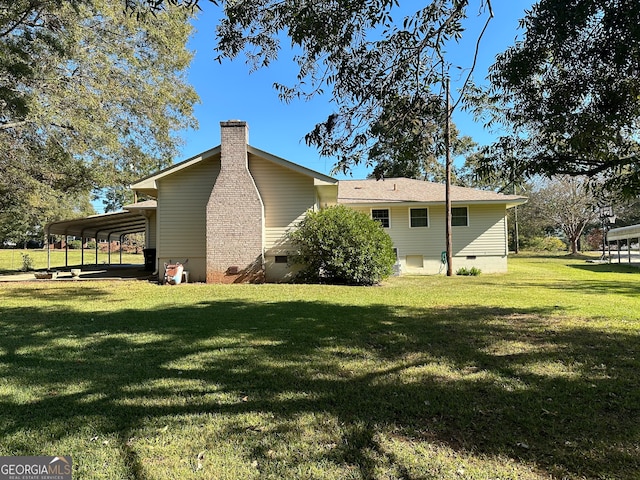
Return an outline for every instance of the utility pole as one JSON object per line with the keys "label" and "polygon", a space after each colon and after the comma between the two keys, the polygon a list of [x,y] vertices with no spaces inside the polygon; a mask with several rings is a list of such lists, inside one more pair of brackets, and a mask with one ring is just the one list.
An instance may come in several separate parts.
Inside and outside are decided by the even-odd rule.
{"label": "utility pole", "polygon": [[446,230],[445,228],[446,244],[447,276],[453,276],[452,255],[452,223],[451,200],[451,152],[450,126],[451,116],[449,84],[449,78],[445,77],[446,115],[445,134],[446,164],[445,175],[446,177],[445,190]]}

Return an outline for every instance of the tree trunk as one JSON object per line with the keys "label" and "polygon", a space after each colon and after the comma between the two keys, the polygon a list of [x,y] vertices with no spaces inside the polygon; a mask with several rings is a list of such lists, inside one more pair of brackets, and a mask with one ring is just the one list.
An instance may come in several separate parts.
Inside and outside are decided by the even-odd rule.
{"label": "tree trunk", "polygon": [[577,237],[570,238],[570,246],[571,254],[575,255],[576,254],[578,253],[578,244],[579,236]]}

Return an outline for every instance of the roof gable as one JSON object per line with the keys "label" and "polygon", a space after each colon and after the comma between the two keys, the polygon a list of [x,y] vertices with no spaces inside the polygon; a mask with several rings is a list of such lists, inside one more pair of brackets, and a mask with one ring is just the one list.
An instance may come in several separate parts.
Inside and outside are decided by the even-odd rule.
{"label": "roof gable", "polygon": [[321,182],[325,182],[331,184],[337,184],[338,180],[318,172],[282,158],[248,145],[247,148],[247,152],[265,159],[271,162],[315,179]]}
{"label": "roof gable", "polygon": [[[157,189],[157,182],[166,177],[177,173],[186,168],[190,167],[217,155],[220,155],[221,149],[220,145],[160,171],[150,176],[146,177],[131,185],[131,189],[152,195],[152,197]],[[247,153],[258,156],[276,164],[313,178],[317,184],[338,184],[337,180],[331,177],[302,166],[251,146],[247,144]]]}

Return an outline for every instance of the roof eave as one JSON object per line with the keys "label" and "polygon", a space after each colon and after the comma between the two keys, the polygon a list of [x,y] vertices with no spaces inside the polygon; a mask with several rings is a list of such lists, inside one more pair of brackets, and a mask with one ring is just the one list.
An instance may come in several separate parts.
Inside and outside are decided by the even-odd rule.
{"label": "roof eave", "polygon": [[[398,200],[382,199],[378,200],[370,199],[352,199],[338,198],[338,204],[358,206],[394,206],[403,205],[418,206],[422,205],[427,206],[442,205],[446,204],[444,200],[432,201],[408,200]],[[452,205],[506,205],[506,209],[526,203],[527,199],[509,200],[505,199],[489,200],[466,200],[452,200]]]}
{"label": "roof eave", "polygon": [[176,164],[170,166],[150,176],[146,177],[131,185],[130,186],[131,189],[151,196],[157,196],[157,181],[169,175],[198,163],[220,152],[220,146],[217,146]]}

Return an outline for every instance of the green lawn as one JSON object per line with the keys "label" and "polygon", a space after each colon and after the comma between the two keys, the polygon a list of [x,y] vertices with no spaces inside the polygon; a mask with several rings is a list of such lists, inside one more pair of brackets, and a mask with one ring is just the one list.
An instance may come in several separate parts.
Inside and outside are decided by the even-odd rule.
{"label": "green lawn", "polygon": [[510,259],[509,274],[446,278],[442,276],[393,278],[380,287],[344,287],[293,285],[202,285],[160,286],[144,282],[40,282],[0,284],[0,455],[72,455],[75,479],[584,479],[640,479],[640,270],[618,265],[597,265],[566,257],[521,256]]}
{"label": "green lawn", "polygon": [[[71,266],[80,265],[82,260],[82,251],[70,249],[66,252],[63,250],[52,250],[48,253],[46,249],[0,249],[0,274],[9,274],[17,272],[21,270],[23,266],[23,255],[28,255],[31,261],[35,270],[40,270],[47,269],[48,263],[48,254],[50,257],[50,264],[51,268],[60,268],[65,266],[65,264]],[[122,258],[122,264],[144,264],[144,258],[143,254],[123,253]],[[95,249],[84,249],[84,265],[96,265],[96,256]],[[101,265],[109,263],[109,256],[107,252],[99,252],[97,263]],[[111,252],[111,264],[120,264],[120,256],[119,252]]]}

